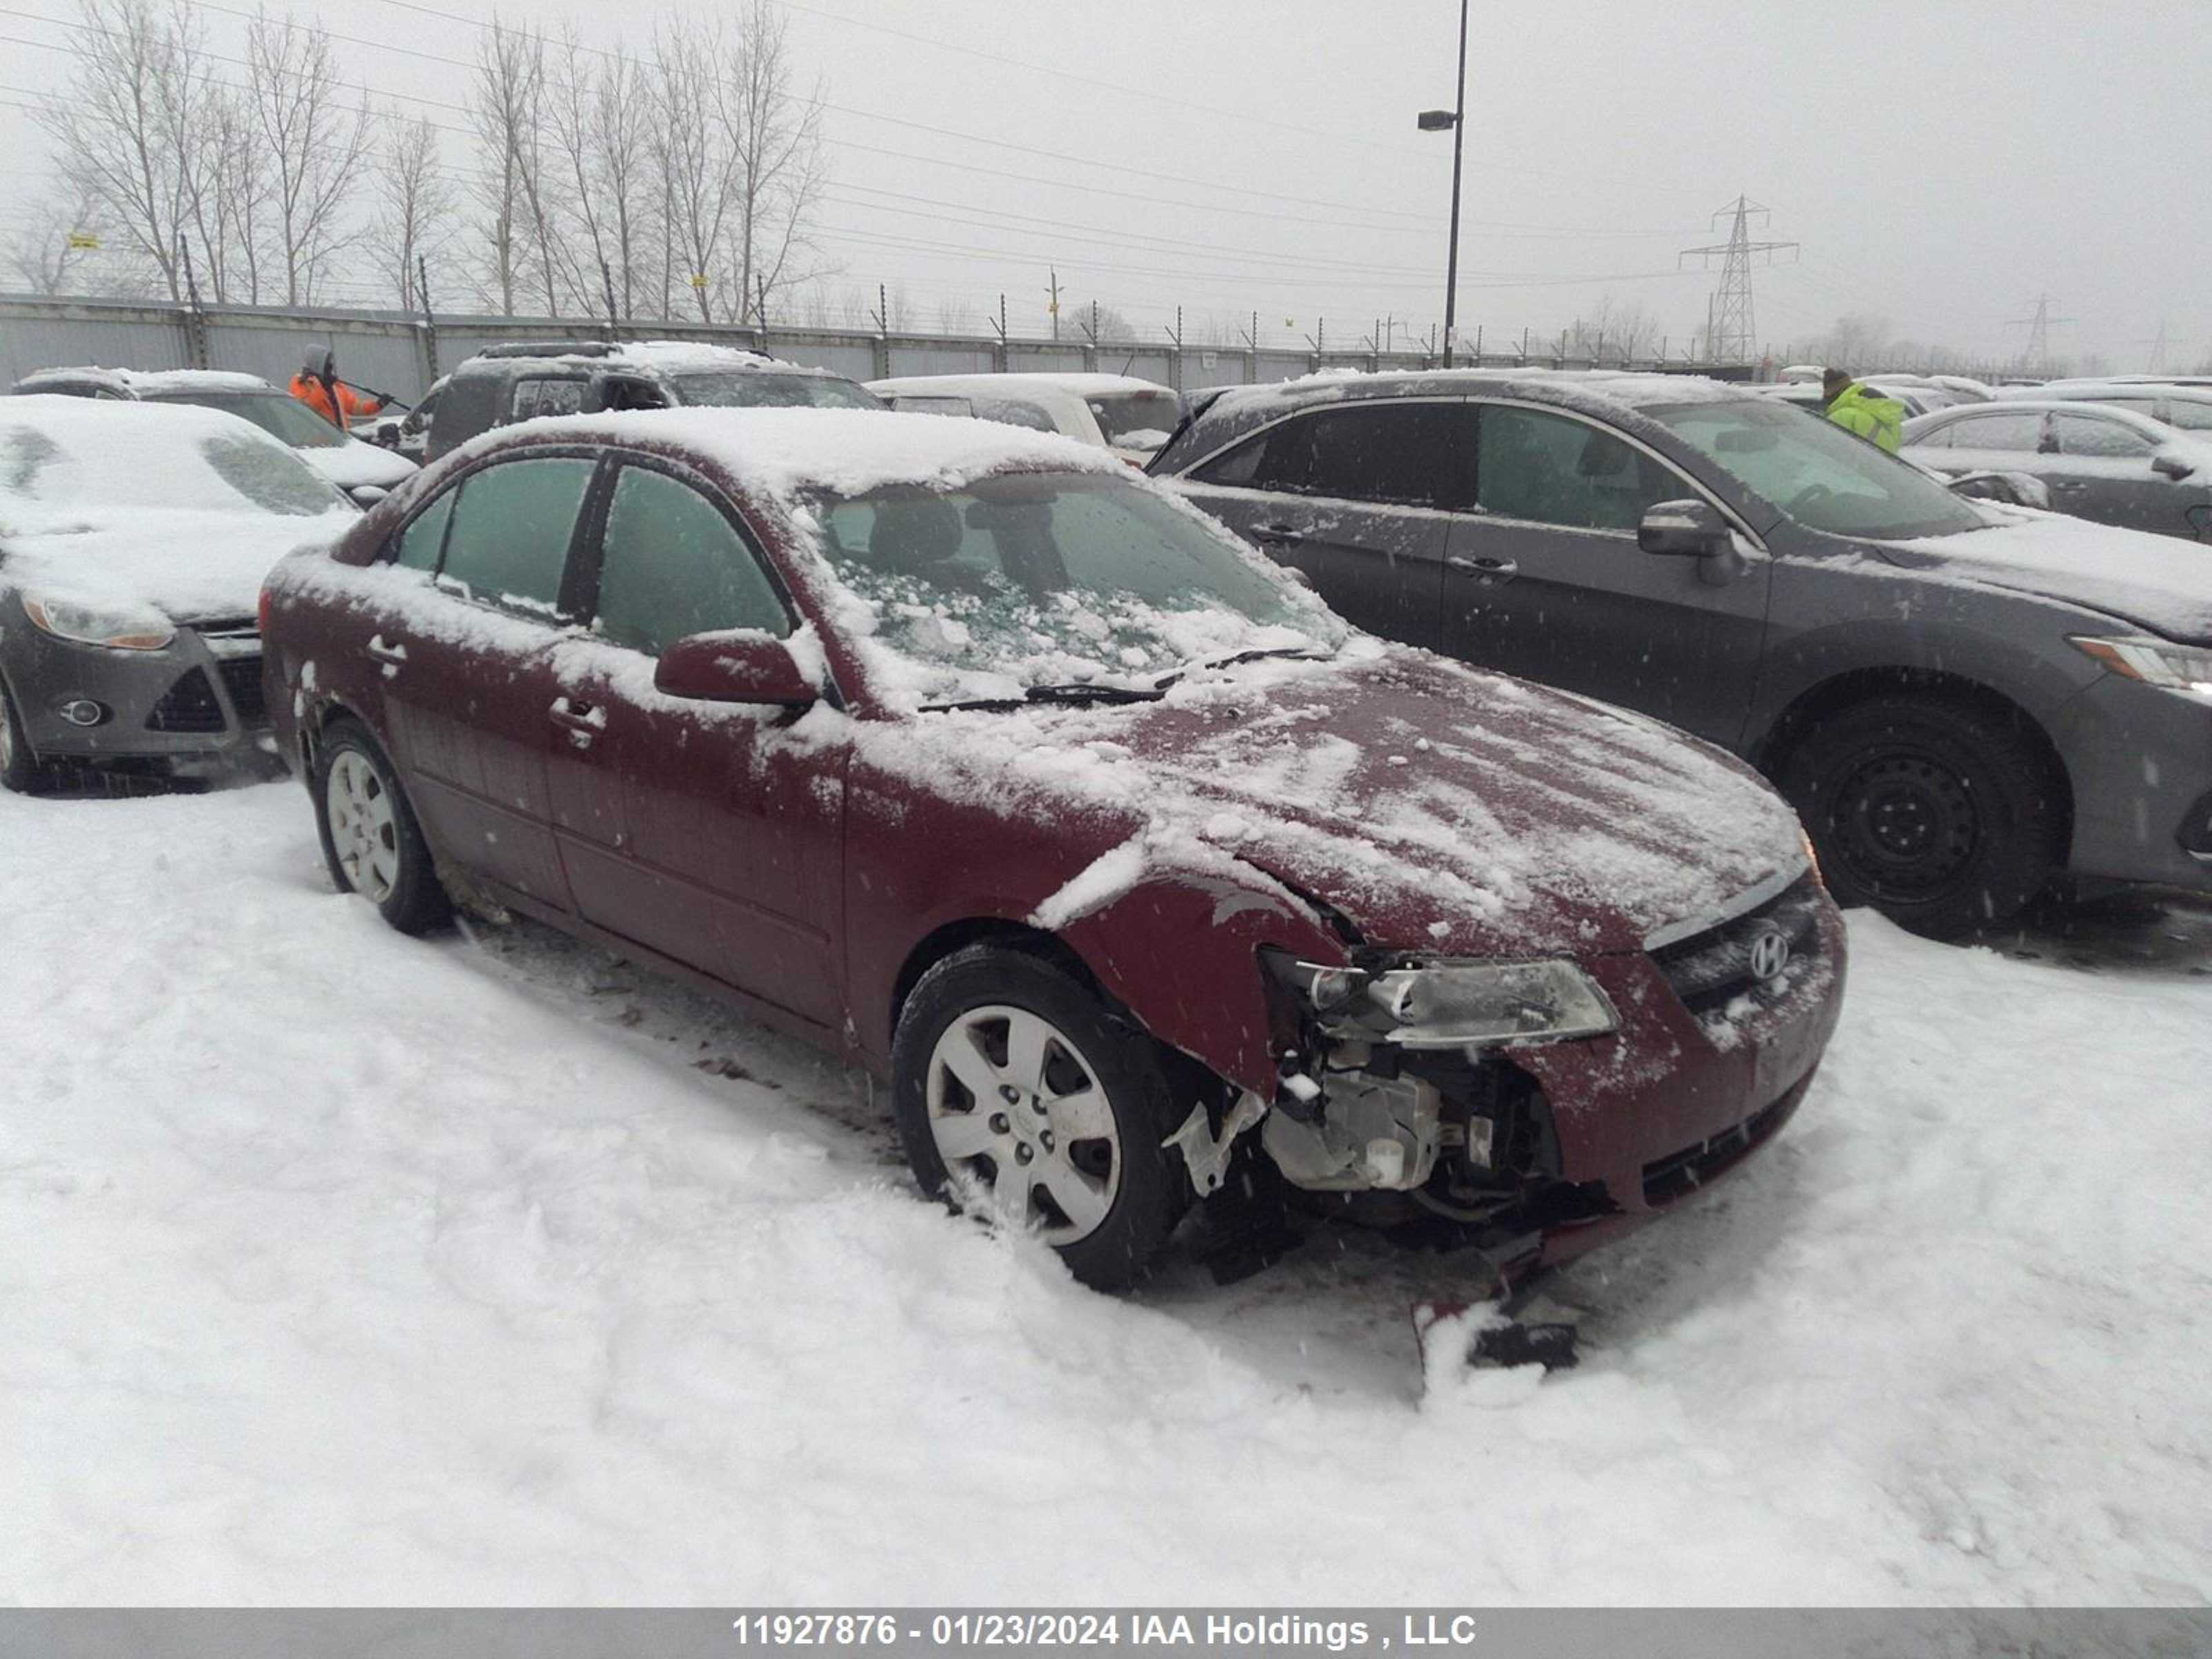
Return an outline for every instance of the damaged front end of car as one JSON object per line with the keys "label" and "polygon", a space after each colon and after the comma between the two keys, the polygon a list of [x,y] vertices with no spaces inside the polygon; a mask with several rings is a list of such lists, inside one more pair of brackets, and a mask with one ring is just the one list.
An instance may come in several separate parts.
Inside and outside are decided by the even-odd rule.
{"label": "damaged front end of car", "polygon": [[1602,1189],[1565,1182],[1551,1101],[1531,1073],[1513,1062],[1513,1050],[1610,1036],[1621,1022],[1604,988],[1577,963],[1562,958],[1507,961],[1443,957],[1359,949],[1349,963],[1318,963],[1264,947],[1259,959],[1271,988],[1279,1088],[1257,1137],[1268,1158],[1291,1186],[1358,1219],[1385,1226],[1431,1218],[1450,1224],[1456,1238],[1494,1250],[1533,1248],[1546,1228],[1604,1215],[1613,1206]]}

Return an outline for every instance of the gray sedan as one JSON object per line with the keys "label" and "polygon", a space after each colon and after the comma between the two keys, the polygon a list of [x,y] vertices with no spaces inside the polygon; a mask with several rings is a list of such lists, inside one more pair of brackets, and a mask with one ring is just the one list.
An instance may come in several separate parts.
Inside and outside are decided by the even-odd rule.
{"label": "gray sedan", "polygon": [[2212,441],[2165,425],[2144,414],[2110,405],[2056,399],[2009,400],[1946,410],[1908,421],[1904,427],[1901,455],[1948,477],[1997,470],[2027,473],[2045,483],[2055,510],[2100,523],[2199,540],[2212,540]]}
{"label": "gray sedan", "polygon": [[296,545],[335,538],[358,517],[354,507],[289,447],[239,416],[197,407],[26,395],[0,401],[0,785],[30,792],[64,769],[92,765],[180,775],[216,771],[252,757],[264,725],[257,609],[261,580],[276,560]]}

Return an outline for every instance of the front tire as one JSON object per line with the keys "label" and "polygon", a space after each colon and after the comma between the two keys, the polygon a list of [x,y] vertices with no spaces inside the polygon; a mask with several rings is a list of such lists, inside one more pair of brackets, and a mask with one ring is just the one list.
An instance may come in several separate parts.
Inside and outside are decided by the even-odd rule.
{"label": "front tire", "polygon": [[0,786],[13,792],[27,794],[36,793],[46,781],[47,770],[31,750],[10,695],[3,684],[0,684]]}
{"label": "front tire", "polygon": [[1844,711],[1812,731],[1787,754],[1776,779],[1813,838],[1828,884],[1839,904],[1872,906],[1911,932],[1943,939],[2008,921],[2048,884],[2063,855],[2063,793],[2045,758],[2015,723],[1970,708],[1923,698],[1894,696],[1874,699]]}
{"label": "front tire", "polygon": [[323,851],[333,881],[342,893],[356,893],[370,900],[390,927],[411,936],[428,932],[449,921],[453,910],[410,805],[390,762],[367,729],[349,719],[326,727],[317,756],[313,791]]}
{"label": "front tire", "polygon": [[1018,950],[978,945],[950,955],[921,976],[902,1010],[893,1047],[894,1113],[909,1163],[925,1193],[975,1194],[1006,1224],[1039,1233],[1080,1281],[1098,1290],[1122,1290],[1146,1278],[1193,1196],[1178,1154],[1159,1145],[1171,1127],[1171,1093],[1153,1040],[1108,1012],[1092,991],[1054,963]]}

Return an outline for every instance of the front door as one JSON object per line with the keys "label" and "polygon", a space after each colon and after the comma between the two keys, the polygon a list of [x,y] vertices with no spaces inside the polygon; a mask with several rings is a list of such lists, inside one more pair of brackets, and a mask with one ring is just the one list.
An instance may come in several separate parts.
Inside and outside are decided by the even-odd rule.
{"label": "front door", "polygon": [[366,645],[380,665],[386,726],[416,810],[440,854],[551,910],[568,909],[568,885],[553,842],[546,764],[550,737],[545,709],[556,693],[550,653],[565,629],[563,586],[580,513],[597,464],[588,456],[538,456],[508,459],[472,472],[419,515],[400,538],[399,562],[432,573],[421,601],[394,608]]}
{"label": "front door", "polygon": [[2163,534],[2193,535],[2187,509],[2203,499],[2202,481],[2193,481],[2186,489],[2153,469],[2159,443],[2127,423],[2087,410],[2053,413],[2051,423],[2058,458],[2046,474],[2054,508],[2111,525]]}
{"label": "front door", "polygon": [[1279,562],[1303,571],[1331,607],[1356,625],[1387,638],[1433,649],[1438,643],[1443,575],[1452,512],[1467,502],[1474,416],[1462,399],[1362,400],[1297,414],[1260,431],[1195,471],[1183,489],[1198,503]]}
{"label": "front door", "polygon": [[552,821],[578,915],[596,926],[696,969],[819,1027],[834,1027],[842,1002],[838,949],[846,745],[793,736],[788,710],[674,699],[652,689],[660,650],[688,635],[744,629],[787,638],[793,617],[784,594],[735,520],[699,481],[662,462],[627,460],[614,478],[599,540],[591,635],[557,647],[544,718],[558,730],[550,763]]}
{"label": "front door", "polygon": [[1487,400],[1478,404],[1474,507],[1453,520],[1443,571],[1443,650],[1469,662],[1641,710],[1729,747],[1742,739],[1763,644],[1771,565],[1763,553],[1748,549],[1743,568],[1727,574],[1700,559],[1646,554],[1638,545],[1637,528],[1645,509],[1661,501],[1710,498],[1658,455],[1595,421],[1551,409]]}

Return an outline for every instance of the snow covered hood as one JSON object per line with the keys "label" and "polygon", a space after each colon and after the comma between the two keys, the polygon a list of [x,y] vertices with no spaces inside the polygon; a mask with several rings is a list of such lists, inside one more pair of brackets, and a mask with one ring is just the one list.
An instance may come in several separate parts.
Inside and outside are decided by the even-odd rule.
{"label": "snow covered hood", "polygon": [[1659,929],[1719,914],[1748,889],[1806,867],[1802,833],[1789,806],[1739,763],[1645,718],[1363,636],[1330,661],[1273,660],[1196,674],[1158,702],[1006,714],[953,712],[856,727],[865,758],[939,791],[1027,813],[1044,809],[1118,819],[1129,838],[1048,908],[1060,923],[1163,872],[1214,884],[1239,863],[1334,906],[1378,946],[1474,955],[1634,951]]}
{"label": "snow covered hood", "polygon": [[[0,402],[0,576],[16,588],[100,605],[155,605],[175,621],[252,614],[262,580],[276,560],[297,547],[332,542],[359,520],[354,511],[324,489],[292,450],[238,416],[189,405],[24,396]],[[325,510],[281,512],[259,509],[211,465],[202,445],[219,440],[265,466],[300,507],[327,496]]]}
{"label": "snow covered hood", "polygon": [[364,484],[392,488],[418,470],[416,463],[391,449],[351,437],[343,446],[298,449],[295,453],[320,475],[340,489],[348,490]]}
{"label": "snow covered hood", "polygon": [[1999,524],[1984,530],[1879,545],[1899,562],[1954,579],[2056,599],[2105,613],[2177,641],[2212,644],[2212,547],[2063,516],[1992,507],[1984,509]]}

